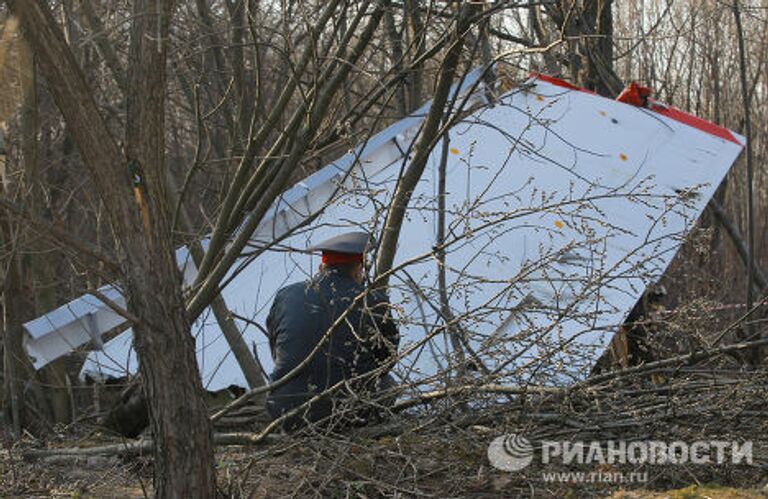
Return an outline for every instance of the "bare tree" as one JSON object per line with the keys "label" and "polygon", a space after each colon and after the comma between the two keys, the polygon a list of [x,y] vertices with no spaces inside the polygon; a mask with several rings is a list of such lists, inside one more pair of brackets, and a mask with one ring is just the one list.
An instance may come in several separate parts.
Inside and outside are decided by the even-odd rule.
{"label": "bare tree", "polygon": [[[159,1],[135,2],[129,66],[128,116],[124,155],[96,108],[92,93],[47,6],[42,2],[9,2],[12,11],[19,16],[24,33],[34,48],[50,90],[63,114],[108,211],[120,254],[120,263],[146,390],[152,407],[152,425],[157,443],[155,447],[156,487],[158,497],[214,496],[215,486],[211,433],[181,292],[181,284],[170,236],[170,221],[164,184],[165,56],[172,3]],[[177,424],[182,413],[186,424]]]}

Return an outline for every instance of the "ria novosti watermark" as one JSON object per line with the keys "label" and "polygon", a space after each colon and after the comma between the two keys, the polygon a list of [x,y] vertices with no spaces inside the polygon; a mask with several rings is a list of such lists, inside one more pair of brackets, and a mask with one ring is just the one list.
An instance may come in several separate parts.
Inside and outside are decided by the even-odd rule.
{"label": "ria novosti watermark", "polygon": [[533,462],[534,456],[538,456],[542,464],[627,464],[642,465],[695,464],[753,464],[753,446],[751,441],[742,442],[719,440],[706,440],[690,442],[675,441],[669,442],[652,440],[648,441],[624,441],[618,440],[596,441],[541,441],[535,445],[522,435],[511,434],[498,437],[491,442],[488,449],[488,457],[492,466],[504,471],[520,471]]}

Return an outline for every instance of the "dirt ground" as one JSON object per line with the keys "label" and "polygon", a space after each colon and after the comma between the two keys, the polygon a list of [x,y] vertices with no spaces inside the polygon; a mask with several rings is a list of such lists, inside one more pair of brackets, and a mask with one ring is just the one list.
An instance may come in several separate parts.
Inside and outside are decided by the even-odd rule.
{"label": "dirt ground", "polygon": [[[285,437],[267,447],[254,448],[236,447],[220,448],[217,454],[219,485],[223,497],[327,497],[338,498],[415,497],[544,497],[632,499],[647,498],[693,499],[698,498],[749,499],[768,497],[763,466],[696,467],[681,470],[658,467],[645,468],[648,480],[638,484],[594,483],[550,483],[543,479],[543,472],[575,470],[541,469],[534,466],[517,473],[501,472],[490,466],[486,455],[487,441],[470,431],[459,430],[442,438],[411,436],[353,439],[336,435],[314,435],[295,438]],[[139,498],[152,496],[152,467],[150,457],[91,456],[74,459],[54,457],[33,461],[22,459],[25,443],[0,452],[0,497]],[[584,467],[577,472],[610,474],[629,471],[618,467]],[[80,446],[103,444],[103,440],[81,441]]]}

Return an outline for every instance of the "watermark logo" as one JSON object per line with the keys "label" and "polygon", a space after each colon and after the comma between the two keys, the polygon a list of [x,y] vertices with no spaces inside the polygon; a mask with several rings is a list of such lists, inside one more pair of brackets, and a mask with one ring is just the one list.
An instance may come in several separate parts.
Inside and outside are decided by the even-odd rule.
{"label": "watermark logo", "polygon": [[523,436],[516,433],[495,438],[490,444],[488,450],[488,457],[491,464],[498,469],[504,471],[519,471],[530,465],[535,455],[540,456],[541,464],[597,464],[604,465],[623,464],[646,465],[709,464],[753,464],[753,446],[751,441],[742,442],[717,440],[687,442],[677,441],[668,442],[662,441],[542,441],[534,445]]}
{"label": "watermark logo", "polygon": [[513,434],[496,437],[490,444],[487,452],[490,463],[495,467],[503,471],[519,471],[531,464],[534,456],[534,448],[530,441],[521,435]]}

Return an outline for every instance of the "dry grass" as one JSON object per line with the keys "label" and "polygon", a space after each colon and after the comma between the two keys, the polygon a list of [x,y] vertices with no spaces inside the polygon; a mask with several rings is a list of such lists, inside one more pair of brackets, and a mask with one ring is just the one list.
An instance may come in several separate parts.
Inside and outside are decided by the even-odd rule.
{"label": "dry grass", "polygon": [[[475,409],[467,410],[455,400],[434,401],[377,426],[336,432],[314,428],[293,436],[281,436],[269,447],[220,447],[217,457],[220,489],[225,497],[561,497],[745,498],[762,497],[768,463],[768,418],[764,410],[768,384],[768,372],[694,368],[689,366],[667,374],[661,386],[647,379],[617,380],[558,398],[549,395],[502,403],[474,396]],[[693,441],[708,439],[753,440],[755,464],[685,465],[548,465],[534,464],[517,473],[500,472],[488,464],[487,446],[495,436],[516,431],[532,437],[567,440],[644,439]],[[0,497],[143,497],[142,485],[151,491],[151,461],[146,457],[123,458],[104,456],[73,460],[21,461],[23,446],[34,445],[28,440],[0,457]],[[646,483],[553,483],[546,480],[542,472],[626,473],[647,472]],[[103,439],[79,440],[79,446],[104,444]],[[48,447],[68,445],[68,440],[59,440]]]}

